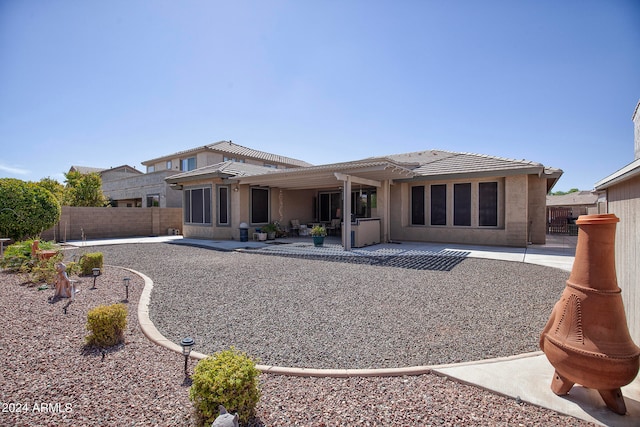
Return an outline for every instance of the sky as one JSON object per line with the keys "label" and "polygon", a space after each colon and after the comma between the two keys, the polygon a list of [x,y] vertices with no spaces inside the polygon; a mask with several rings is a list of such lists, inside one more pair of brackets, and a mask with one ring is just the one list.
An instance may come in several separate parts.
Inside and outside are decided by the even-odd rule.
{"label": "sky", "polygon": [[259,150],[321,164],[433,149],[476,153],[538,162],[565,171],[553,190],[592,189],[595,183],[634,160],[633,112],[640,98],[640,0],[567,0],[561,1],[499,0],[347,0],[165,1],[161,0],[95,1],[0,0],[0,176],[35,181],[48,177],[62,182],[71,165],[107,168],[126,164],[145,171],[140,162],[223,140]]}

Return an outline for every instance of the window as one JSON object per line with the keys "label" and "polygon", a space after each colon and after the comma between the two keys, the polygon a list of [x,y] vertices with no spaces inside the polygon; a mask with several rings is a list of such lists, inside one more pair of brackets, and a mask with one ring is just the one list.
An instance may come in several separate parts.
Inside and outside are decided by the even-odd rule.
{"label": "window", "polygon": [[446,205],[447,191],[446,184],[431,185],[430,210],[430,225],[446,225],[447,215]]}
{"label": "window", "polygon": [[191,158],[182,159],[181,162],[181,171],[190,171],[195,169],[196,167],[196,158],[194,157],[189,157]]}
{"label": "window", "polygon": [[192,224],[211,224],[211,187],[204,187],[202,188],[194,188],[184,190],[184,222]]}
{"label": "window", "polygon": [[498,226],[498,182],[481,182],[479,185],[479,226]]}
{"label": "window", "polygon": [[167,170],[171,170],[172,168],[172,161],[170,160],[169,159],[166,163],[166,168]]}
{"label": "window", "polygon": [[454,184],[454,226],[471,226],[471,183],[464,183],[462,184]]}
{"label": "window", "polygon": [[217,219],[218,225],[229,225],[229,186],[219,186],[218,189],[217,206],[218,214]]}
{"label": "window", "polygon": [[155,166],[153,165],[149,166],[147,166],[147,173],[151,173],[155,172]]}
{"label": "window", "polygon": [[251,222],[255,224],[265,223],[269,223],[269,189],[255,187],[251,189]]}
{"label": "window", "polygon": [[342,192],[321,192],[319,196],[318,217],[321,222],[329,222],[333,219],[341,217],[342,197]]}
{"label": "window", "polygon": [[157,207],[161,204],[159,203],[160,199],[160,195],[158,194],[150,194],[148,195],[147,196],[147,201],[146,206],[149,207]]}
{"label": "window", "polygon": [[367,218],[371,217],[372,209],[376,208],[377,202],[376,188],[366,188],[351,192],[352,214],[359,218]]}
{"label": "window", "polygon": [[411,225],[425,225],[425,186],[415,186],[411,188]]}
{"label": "window", "polygon": [[245,163],[245,159],[231,158],[233,157],[224,156],[223,159],[223,161],[230,161],[242,163]]}

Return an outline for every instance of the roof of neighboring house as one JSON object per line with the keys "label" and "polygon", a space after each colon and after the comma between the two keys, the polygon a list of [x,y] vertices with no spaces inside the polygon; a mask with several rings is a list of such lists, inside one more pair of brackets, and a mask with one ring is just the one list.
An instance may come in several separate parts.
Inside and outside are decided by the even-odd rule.
{"label": "roof of neighboring house", "polygon": [[547,206],[573,206],[596,205],[597,203],[598,197],[597,193],[590,191],[581,191],[560,195],[547,195],[546,200]]}
{"label": "roof of neighboring house", "polygon": [[229,178],[256,175],[261,175],[276,171],[278,169],[251,164],[232,161],[225,161],[219,163],[207,166],[190,171],[172,175],[164,179],[166,182],[172,184],[216,177],[225,178]]}
{"label": "roof of neighboring house", "polygon": [[127,165],[120,165],[122,166],[113,167],[106,169],[101,170],[100,173],[103,174],[109,172],[122,172],[138,174],[143,174],[143,172],[139,170],[134,167]]}
{"label": "roof of neighboring house", "polygon": [[628,180],[636,176],[640,175],[640,158],[639,158],[610,175],[597,182],[595,185],[595,190],[602,190],[607,188],[611,186]]}
{"label": "roof of neighboring house", "polygon": [[69,172],[78,172],[82,174],[96,173],[100,173],[106,169],[102,168],[89,167],[72,165],[69,170]]}
{"label": "roof of neighboring house", "polygon": [[264,161],[265,163],[284,164],[296,167],[302,167],[311,166],[311,164],[301,160],[248,148],[234,143],[230,141],[220,141],[215,143],[178,152],[142,162],[143,165],[149,165],[165,159],[168,159],[182,156],[186,154],[196,153],[202,151],[212,151],[224,153],[229,155],[256,159]]}

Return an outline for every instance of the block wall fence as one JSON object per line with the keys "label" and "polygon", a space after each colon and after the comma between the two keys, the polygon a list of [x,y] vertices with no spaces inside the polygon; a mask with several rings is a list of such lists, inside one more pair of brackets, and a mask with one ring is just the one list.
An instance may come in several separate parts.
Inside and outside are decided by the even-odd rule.
{"label": "block wall fence", "polygon": [[63,206],[60,221],[53,227],[41,233],[40,237],[44,240],[54,240],[60,242],[72,240],[132,237],[169,235],[169,229],[182,231],[182,208],[131,208],[75,207]]}

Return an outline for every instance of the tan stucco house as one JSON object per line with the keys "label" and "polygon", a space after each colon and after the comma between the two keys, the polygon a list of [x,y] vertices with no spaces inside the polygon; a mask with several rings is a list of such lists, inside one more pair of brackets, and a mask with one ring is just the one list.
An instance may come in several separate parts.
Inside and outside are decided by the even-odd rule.
{"label": "tan stucco house", "polygon": [[101,175],[103,192],[113,205],[119,207],[139,207],[143,208],[152,207],[182,207],[183,196],[182,192],[174,190],[168,185],[165,179],[170,176],[190,171],[229,160],[254,165],[277,169],[310,166],[307,162],[283,156],[279,156],[246,148],[228,141],[221,141],[214,143],[178,152],[142,162],[146,169],[145,173],[127,165],[106,169],[78,166],[72,166],[69,171],[77,171],[81,173],[90,173],[95,172]]}
{"label": "tan stucco house", "polygon": [[183,194],[183,233],[185,237],[208,239],[240,239],[240,225],[245,222],[252,230],[275,220],[287,228],[293,219],[302,224],[327,223],[340,218],[345,250],[358,244],[358,230],[377,230],[377,239],[362,244],[393,241],[420,241],[515,246],[523,247],[530,243],[544,243],[546,232],[546,195],[562,175],[562,171],[535,162],[475,154],[433,150],[369,158],[355,161],[314,166],[301,164],[294,168],[281,169],[239,160],[243,155],[265,157],[265,164],[274,155],[238,146],[238,156],[167,177],[164,181]]}

